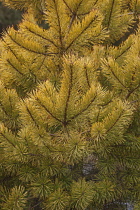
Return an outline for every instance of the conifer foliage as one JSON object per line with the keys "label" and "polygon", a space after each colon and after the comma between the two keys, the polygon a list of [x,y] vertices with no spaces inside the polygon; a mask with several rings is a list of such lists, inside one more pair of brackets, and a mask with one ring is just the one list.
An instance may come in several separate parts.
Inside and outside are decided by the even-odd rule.
{"label": "conifer foliage", "polygon": [[[127,209],[128,205],[132,204],[135,210],[140,209],[140,132],[139,128],[140,68],[140,43],[139,24],[140,0],[6,0],[2,1],[11,8],[24,9],[23,21],[19,25],[17,30],[11,27],[5,31],[0,42],[0,139],[1,147],[0,174],[1,178],[0,195],[0,209],[5,210],[22,210],[31,209],[66,210],[70,209],[81,210],[116,210]],[[44,29],[39,25],[43,20],[49,25],[49,29]],[[138,27],[136,33],[131,33],[136,25]]]}

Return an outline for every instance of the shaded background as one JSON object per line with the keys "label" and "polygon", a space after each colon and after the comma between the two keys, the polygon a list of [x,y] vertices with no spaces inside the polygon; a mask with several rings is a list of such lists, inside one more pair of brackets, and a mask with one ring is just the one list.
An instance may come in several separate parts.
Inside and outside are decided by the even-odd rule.
{"label": "shaded background", "polygon": [[[11,9],[3,5],[1,1],[0,4],[0,37],[2,36],[2,32],[8,27],[13,25],[16,30],[17,28],[18,23],[20,23],[22,19],[22,13],[23,15],[24,11],[22,11]],[[47,23],[44,21],[40,22],[42,23],[38,23],[39,26],[45,29],[48,29],[49,27],[48,23]]]}
{"label": "shaded background", "polygon": [[5,28],[6,29],[8,26],[12,26],[13,25],[15,29],[17,28],[17,24],[21,21],[22,16],[22,12],[17,10],[10,9],[6,7],[0,2],[0,37],[2,34],[2,30],[3,32]]}

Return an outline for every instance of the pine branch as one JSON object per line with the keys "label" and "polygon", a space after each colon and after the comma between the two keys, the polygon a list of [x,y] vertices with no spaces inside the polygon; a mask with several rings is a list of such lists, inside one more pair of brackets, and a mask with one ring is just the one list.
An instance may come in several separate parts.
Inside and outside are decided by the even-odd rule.
{"label": "pine branch", "polygon": [[94,4],[94,7],[98,2],[99,0],[96,0]]}
{"label": "pine branch", "polygon": [[126,88],[126,87],[117,76],[115,73],[112,69],[110,65],[108,64],[109,67],[111,72],[117,81],[125,88]]}
{"label": "pine branch", "polygon": [[13,40],[12,36],[9,35],[8,31],[5,31],[8,33],[6,33],[11,40],[20,47],[26,50],[36,54],[44,55],[47,56],[45,55],[50,56],[55,55],[59,53],[45,53],[33,50],[33,49],[28,48],[23,45],[22,45],[14,39]]}
{"label": "pine branch", "polygon": [[115,0],[112,0],[112,3],[110,12],[107,26],[107,29],[109,29],[111,18],[113,11]]}
{"label": "pine branch", "polygon": [[44,36],[43,37],[43,33],[41,34],[37,33],[37,30],[35,33],[32,29],[31,31],[31,28],[30,28],[25,25],[24,26],[28,31],[34,35],[35,35],[45,40],[46,41],[51,42],[49,43],[53,44],[57,49],[58,47],[51,39],[47,38]]}
{"label": "pine branch", "polygon": [[115,122],[114,122],[110,128],[107,128],[109,129],[105,132],[107,133],[115,126],[121,117],[124,111],[124,109],[119,115]]}
{"label": "pine branch", "polygon": [[61,24],[58,10],[56,2],[56,0],[52,0],[54,3],[56,13],[57,17],[58,24],[59,30],[59,38],[61,46],[61,49],[63,49],[63,45],[62,34]]}
{"label": "pine branch", "polygon": [[75,115],[68,120],[67,123],[72,122],[70,121],[76,118],[80,115],[87,110],[88,110],[89,106],[90,107],[97,97],[97,93],[95,96],[87,106],[86,108],[85,108]]}
{"label": "pine branch", "polygon": [[87,30],[90,26],[98,17],[98,15],[95,15],[95,16],[85,28],[78,34],[66,48],[66,51],[70,48],[77,39]]}
{"label": "pine branch", "polygon": [[38,67],[38,71],[41,69],[44,64],[46,57],[45,55],[42,60],[42,62],[40,62],[40,66]]}
{"label": "pine branch", "polygon": [[8,31],[6,31],[9,38],[16,44],[20,47],[26,50],[36,54],[47,55],[49,54],[46,53],[38,52],[26,47],[22,45],[14,39],[13,40],[12,36],[9,35]]}
{"label": "pine branch", "polygon": [[83,1],[84,0],[81,0],[77,6],[77,7],[75,11],[70,10],[72,11],[72,15],[69,26],[68,25],[69,30],[69,32],[71,28],[73,23],[75,22],[73,21],[77,18],[75,17],[79,18],[78,17],[77,13],[80,6]]}
{"label": "pine branch", "polygon": [[39,99],[40,98],[35,97],[37,98],[35,98],[37,101],[41,106],[42,107],[48,112],[46,113],[48,113],[56,120],[62,123],[64,122],[62,121],[53,115],[54,114],[50,112],[52,111],[49,111],[45,105],[43,105]]}
{"label": "pine branch", "polygon": [[31,112],[27,106],[26,103],[25,104],[23,100],[24,106],[25,106],[28,113],[34,123],[35,124],[38,129],[39,127],[39,126],[35,120]]}
{"label": "pine branch", "polygon": [[126,100],[130,97],[133,92],[134,94],[134,91],[138,89],[140,86],[140,84],[137,84],[139,85],[134,88],[135,89],[130,90],[126,97]]}
{"label": "pine branch", "polygon": [[117,60],[119,58],[131,48],[131,46],[130,46],[127,48],[120,54],[116,57],[115,56],[115,60]]}
{"label": "pine branch", "polygon": [[69,32],[72,26],[72,24],[73,24],[76,17],[76,14],[73,14],[71,18],[69,26],[68,25],[69,31],[67,32]]}
{"label": "pine branch", "polygon": [[20,64],[22,65],[21,61],[19,59],[16,54],[12,49],[10,46],[9,44],[8,46],[8,42],[7,44],[3,37],[1,38],[4,43],[5,43],[7,47],[15,57]]}
{"label": "pine branch", "polygon": [[11,98],[9,94],[8,100],[9,98],[10,106],[10,110],[11,108],[10,112],[12,115],[12,108],[13,110]]}
{"label": "pine branch", "polygon": [[5,140],[6,138],[6,141],[10,144],[15,148],[16,148],[15,144],[9,140],[6,136],[7,135],[4,135],[1,131],[0,134]]}
{"label": "pine branch", "polygon": [[7,59],[8,64],[17,72],[21,75],[24,76],[24,74],[17,69],[14,65],[14,64],[11,63],[9,59]]}
{"label": "pine branch", "polygon": [[89,88],[90,88],[90,84],[88,76],[88,71],[86,66],[84,67],[85,69],[85,71],[87,83]]}
{"label": "pine branch", "polygon": [[66,6],[73,15],[73,12],[71,8],[69,7],[68,3],[64,0],[62,1],[64,2]]}
{"label": "pine branch", "polygon": [[70,82],[68,91],[68,95],[66,101],[65,109],[64,114],[64,127],[67,123],[67,115],[68,105],[70,98],[72,88],[72,84],[73,70],[72,65],[70,65]]}

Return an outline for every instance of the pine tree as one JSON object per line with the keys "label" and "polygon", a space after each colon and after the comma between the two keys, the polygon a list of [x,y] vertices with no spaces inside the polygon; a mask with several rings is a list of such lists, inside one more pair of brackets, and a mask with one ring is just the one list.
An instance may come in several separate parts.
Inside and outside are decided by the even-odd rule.
{"label": "pine tree", "polygon": [[[19,25],[17,30],[11,27],[4,32],[0,43],[0,127],[1,157],[0,164],[1,168],[0,205],[2,210],[18,210],[33,209],[64,210],[72,209],[79,210],[119,210],[127,209],[128,205],[132,204],[135,210],[140,209],[140,133],[139,126],[140,108],[139,104],[140,70],[140,45],[139,24],[140,0],[29,0],[3,0],[6,6],[24,10],[23,21]],[[42,21],[49,25],[48,30],[41,27]]]}

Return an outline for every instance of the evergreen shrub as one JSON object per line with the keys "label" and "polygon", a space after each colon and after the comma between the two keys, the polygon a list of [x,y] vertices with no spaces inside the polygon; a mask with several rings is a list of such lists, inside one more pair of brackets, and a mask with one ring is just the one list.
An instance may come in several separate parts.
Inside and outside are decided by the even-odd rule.
{"label": "evergreen shrub", "polygon": [[[0,41],[0,141],[1,145],[0,174],[1,179],[0,194],[0,209],[5,210],[47,209],[52,210],[122,210],[130,208],[131,203],[134,210],[140,209],[140,99],[140,33],[139,24],[140,0],[34,0],[0,0],[6,5],[12,8],[24,10],[23,19],[16,31],[13,27],[6,29]],[[42,22],[50,26],[46,29],[40,26]]]}

